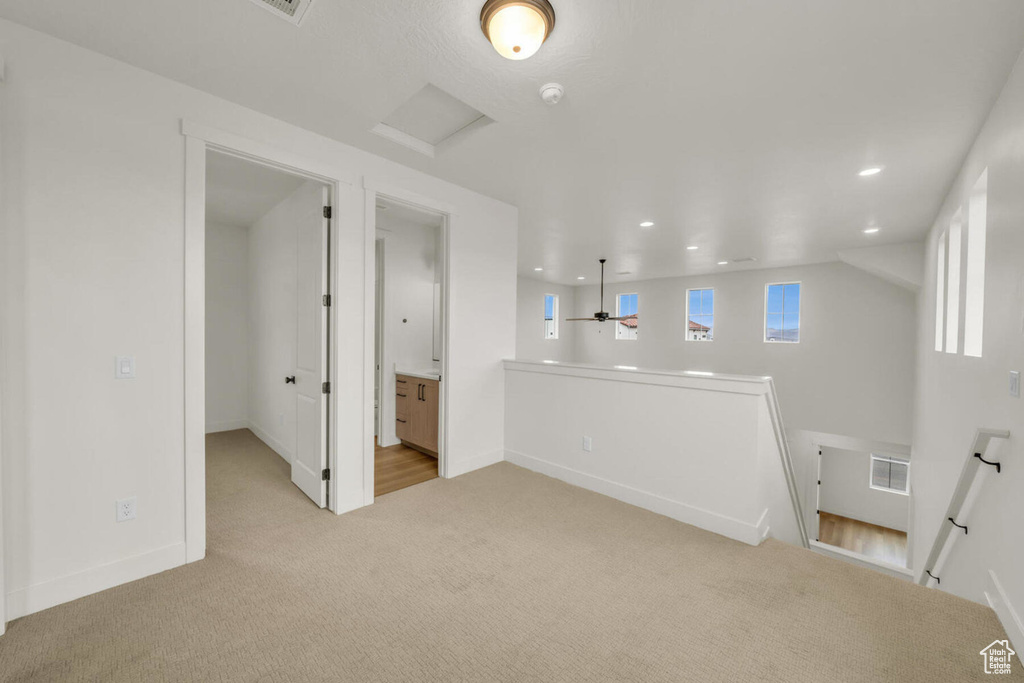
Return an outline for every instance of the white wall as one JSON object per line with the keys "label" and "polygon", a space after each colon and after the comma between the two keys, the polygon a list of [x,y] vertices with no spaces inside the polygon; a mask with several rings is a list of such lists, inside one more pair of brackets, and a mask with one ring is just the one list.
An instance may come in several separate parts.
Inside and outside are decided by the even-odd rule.
{"label": "white wall", "polygon": [[[807,266],[633,282],[606,286],[606,301],[613,302],[618,293],[639,292],[639,328],[637,341],[615,340],[612,324],[569,323],[577,326],[574,360],[585,363],[704,371],[774,377],[787,430],[808,430],[899,443],[909,443],[912,424],[916,298],[913,293],[841,262]],[[765,285],[769,282],[802,281],[800,344],[767,343],[763,342]],[[684,341],[687,288],[715,288],[715,326],[713,342]],[[576,288],[576,315],[592,315],[599,298],[597,285]]]}
{"label": "white wall", "polygon": [[[975,143],[930,232],[926,260],[925,286],[920,309],[912,485],[914,493],[913,531],[919,537],[913,552],[920,571],[938,530],[977,427],[1008,429],[1012,433],[1008,443],[997,445],[991,456],[1002,461],[1002,474],[987,473],[979,499],[969,517],[970,534],[959,540],[943,570],[940,588],[979,602],[985,602],[990,570],[996,574],[1003,587],[1006,601],[1024,618],[1024,545],[1021,541],[1020,520],[1024,519],[1024,402],[1008,394],[1008,372],[1024,368],[1024,193],[1024,64],[1019,60],[1001,95]],[[983,357],[975,358],[959,355],[935,351],[936,250],[938,238],[987,166],[988,170],[987,254]],[[1024,632],[1002,619],[1019,652],[1024,646]],[[963,337],[963,316],[961,311],[959,333]]]}
{"label": "white wall", "polygon": [[[746,543],[757,544],[777,517],[780,531],[795,527],[795,519],[785,488],[765,403],[767,383],[756,378],[701,378],[669,373],[650,373],[512,360],[506,364],[506,460]],[[786,504],[768,512],[769,501],[781,500]],[[591,437],[592,451],[583,450],[583,437]]]}
{"label": "white wall", "polygon": [[247,306],[250,347],[248,373],[250,378],[248,399],[250,428],[267,444],[286,460],[292,461],[296,446],[296,407],[294,386],[285,383],[285,377],[296,375],[297,311],[297,218],[309,214],[311,206],[318,207],[322,204],[322,184],[309,180],[257,221],[249,231]]}
{"label": "white wall", "polygon": [[[518,281],[517,300],[517,331],[516,358],[520,359],[569,361],[574,360],[577,327],[580,323],[565,322],[565,318],[574,316],[576,311],[575,300],[576,287],[553,284],[530,278],[519,277]],[[546,294],[552,294],[559,297],[558,326],[558,339],[545,339],[544,300]]]}
{"label": "white wall", "polygon": [[820,507],[822,511],[900,531],[907,531],[909,496],[871,488],[869,484],[870,462],[871,452],[855,451],[822,446]]}
{"label": "white wall", "polygon": [[399,443],[395,430],[395,369],[413,371],[440,367],[433,360],[433,307],[434,285],[437,268],[437,247],[440,228],[392,220],[378,214],[377,238],[384,240],[384,348],[381,397],[384,420],[381,445],[385,447]]}
{"label": "white wall", "polygon": [[248,402],[249,346],[247,325],[248,315],[248,233],[244,227],[206,223],[206,433],[245,428],[248,424]]}
{"label": "white wall", "polygon": [[[6,358],[2,390],[3,535],[8,619],[185,562],[184,294],[185,146],[181,128],[183,118],[282,150],[295,159],[350,169],[353,183],[446,206],[452,212],[449,398],[449,473],[456,474],[501,459],[503,444],[503,358],[514,355],[517,215],[515,208],[130,66],[2,20],[0,34],[6,68],[0,127],[3,131],[3,347]],[[372,449],[372,420],[338,410],[341,498],[362,497],[366,479],[365,449]],[[337,230],[346,281],[360,283],[372,267],[372,244],[366,244],[366,212],[360,204],[354,215],[346,206]],[[342,347],[338,375],[343,390],[372,401],[371,343],[356,339]],[[373,316],[364,286],[353,285],[340,292],[337,305],[359,329]],[[129,495],[138,496],[138,520],[114,523],[114,501]],[[133,353],[137,362],[136,380],[114,380],[114,356]]]}

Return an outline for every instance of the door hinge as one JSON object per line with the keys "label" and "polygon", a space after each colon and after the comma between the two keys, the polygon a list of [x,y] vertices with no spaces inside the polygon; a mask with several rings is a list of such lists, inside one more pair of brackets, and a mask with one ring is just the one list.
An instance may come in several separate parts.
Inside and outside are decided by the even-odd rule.
{"label": "door hinge", "polygon": [[330,394],[331,392],[331,387],[330,382],[323,382],[322,385],[322,393],[325,394]]}
{"label": "door hinge", "polygon": [[323,217],[328,219],[332,218],[332,207],[330,206],[324,206],[323,209]]}
{"label": "door hinge", "polygon": [[322,300],[323,306],[327,307],[331,306],[331,295],[327,294],[322,295]]}
{"label": "door hinge", "polygon": [[330,479],[330,469],[323,469],[322,472],[322,481],[329,481]]}

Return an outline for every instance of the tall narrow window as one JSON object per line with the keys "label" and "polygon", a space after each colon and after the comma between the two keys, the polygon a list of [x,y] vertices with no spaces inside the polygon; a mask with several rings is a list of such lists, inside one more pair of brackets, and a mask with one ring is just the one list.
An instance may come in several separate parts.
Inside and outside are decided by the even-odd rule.
{"label": "tall narrow window", "polygon": [[982,357],[984,312],[987,214],[987,168],[973,187],[968,204],[966,292],[965,305],[964,356]]}
{"label": "tall narrow window", "polygon": [[546,294],[544,297],[544,339],[558,339],[558,295]]}
{"label": "tall narrow window", "polygon": [[687,291],[686,339],[690,341],[713,341],[714,316],[714,289],[692,289]]}
{"label": "tall narrow window", "polygon": [[944,336],[945,286],[946,250],[947,233],[943,232],[939,239],[937,247],[936,280],[936,306],[935,329],[935,350],[941,353],[944,349]]}
{"label": "tall narrow window", "polygon": [[766,294],[765,342],[799,343],[800,335],[800,313],[801,287],[800,283],[767,284]]}
{"label": "tall narrow window", "polygon": [[616,317],[622,317],[626,320],[615,321],[615,338],[621,340],[636,340],[638,328],[638,294],[621,294],[617,295]]}
{"label": "tall narrow window", "polygon": [[961,272],[962,224],[962,209],[957,211],[951,221],[947,248],[948,262],[947,270],[946,353],[955,354],[959,351],[959,320]]}

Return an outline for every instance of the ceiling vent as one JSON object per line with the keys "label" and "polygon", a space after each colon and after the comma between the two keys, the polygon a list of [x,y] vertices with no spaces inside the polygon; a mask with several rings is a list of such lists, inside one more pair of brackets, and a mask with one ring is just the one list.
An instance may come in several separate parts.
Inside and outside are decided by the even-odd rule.
{"label": "ceiling vent", "polygon": [[427,84],[373,128],[372,132],[430,157],[465,138],[469,133],[493,122],[490,118],[474,108],[431,84]]}
{"label": "ceiling vent", "polygon": [[301,25],[302,22],[314,0],[250,0],[255,4],[266,9],[275,15],[286,20],[295,25]]}

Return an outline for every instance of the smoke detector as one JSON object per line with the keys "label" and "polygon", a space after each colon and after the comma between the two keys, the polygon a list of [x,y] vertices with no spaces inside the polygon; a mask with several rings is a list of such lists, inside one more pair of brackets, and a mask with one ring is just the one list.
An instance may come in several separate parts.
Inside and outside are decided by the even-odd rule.
{"label": "smoke detector", "polygon": [[266,9],[275,15],[297,26],[301,24],[314,0],[250,0],[255,4]]}
{"label": "smoke detector", "polygon": [[542,86],[539,91],[542,100],[549,105],[556,105],[560,101],[564,94],[564,90],[563,86],[557,83],[549,83]]}

